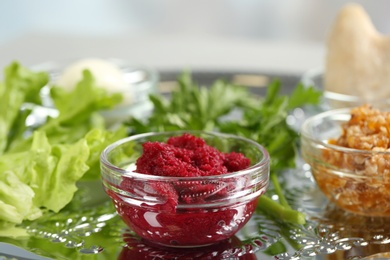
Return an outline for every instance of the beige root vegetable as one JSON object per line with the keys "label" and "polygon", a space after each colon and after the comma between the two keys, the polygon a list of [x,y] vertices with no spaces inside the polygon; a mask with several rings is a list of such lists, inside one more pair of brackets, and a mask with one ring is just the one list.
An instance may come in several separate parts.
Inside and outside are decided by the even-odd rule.
{"label": "beige root vegetable", "polygon": [[360,96],[368,101],[386,98],[390,98],[390,37],[383,35],[376,30],[370,18],[362,7],[357,4],[346,4],[340,11],[331,29],[327,44],[327,52],[325,68],[324,85],[325,90],[344,94]]}

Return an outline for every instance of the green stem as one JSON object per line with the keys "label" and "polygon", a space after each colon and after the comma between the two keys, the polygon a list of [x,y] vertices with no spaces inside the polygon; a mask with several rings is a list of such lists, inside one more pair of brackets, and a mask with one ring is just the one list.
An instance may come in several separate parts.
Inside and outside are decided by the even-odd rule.
{"label": "green stem", "polygon": [[268,255],[273,256],[283,253],[287,251],[286,246],[280,241],[278,241],[272,244],[266,249],[262,252]]}
{"label": "green stem", "polygon": [[279,182],[277,174],[273,173],[275,174],[270,174],[271,181],[273,184],[275,192],[278,196],[278,197],[280,204],[287,208],[291,209],[291,208],[284,195],[281,187]]}
{"label": "green stem", "polygon": [[298,211],[294,210],[289,207],[286,207],[279,203],[273,200],[267,196],[263,195],[259,197],[257,208],[262,211],[282,221],[295,224],[305,224],[306,222],[305,218],[305,214],[302,213]]}

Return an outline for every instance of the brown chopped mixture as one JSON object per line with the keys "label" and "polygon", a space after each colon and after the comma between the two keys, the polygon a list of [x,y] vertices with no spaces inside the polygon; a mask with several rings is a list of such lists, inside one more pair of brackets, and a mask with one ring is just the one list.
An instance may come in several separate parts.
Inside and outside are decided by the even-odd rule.
{"label": "brown chopped mixture", "polygon": [[363,105],[363,106],[352,109],[351,114],[351,119],[343,125],[343,133],[337,140],[333,140],[334,143],[341,146],[363,150],[385,151],[390,148],[390,112],[384,112],[367,105]]}
{"label": "brown chopped mixture", "polygon": [[[341,207],[353,212],[365,215],[377,215],[379,216],[390,215],[390,112],[383,112],[368,105],[364,105],[351,110],[351,119],[342,126],[342,135],[337,139],[328,140],[330,144],[362,150],[359,152],[324,150],[322,154],[326,166],[322,166],[312,172],[313,173],[320,187],[326,194],[331,196],[336,203]],[[341,172],[351,172],[350,176]],[[330,175],[323,171],[329,171]]]}

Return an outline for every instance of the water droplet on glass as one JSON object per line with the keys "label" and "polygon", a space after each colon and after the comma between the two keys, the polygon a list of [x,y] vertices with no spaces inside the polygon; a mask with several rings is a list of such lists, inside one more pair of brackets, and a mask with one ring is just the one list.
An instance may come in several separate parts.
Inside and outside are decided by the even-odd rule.
{"label": "water droplet on glass", "polygon": [[69,241],[68,241],[65,246],[69,248],[75,248],[83,246],[83,242]]}
{"label": "water droplet on glass", "polygon": [[80,253],[85,254],[97,254],[103,251],[103,248],[98,246],[93,246],[90,248],[83,248],[79,250]]}
{"label": "water droplet on glass", "polygon": [[226,225],[225,221],[222,220],[218,222],[218,225],[222,227]]}
{"label": "water droplet on glass", "polygon": [[255,245],[256,244],[258,247],[262,247],[263,246],[263,242],[257,239],[253,241]]}

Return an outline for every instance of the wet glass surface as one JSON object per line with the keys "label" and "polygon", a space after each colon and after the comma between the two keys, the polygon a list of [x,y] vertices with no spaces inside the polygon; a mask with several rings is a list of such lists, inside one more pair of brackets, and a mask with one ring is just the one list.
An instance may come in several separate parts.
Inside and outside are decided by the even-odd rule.
{"label": "wet glass surface", "polygon": [[[81,188],[76,196],[84,199],[77,204],[70,204],[58,214],[51,214],[31,223],[26,222],[22,225],[27,228],[31,236],[23,239],[0,238],[0,242],[12,244],[41,256],[58,259],[138,259],[145,256],[157,259],[222,259],[230,257],[241,259],[358,259],[375,253],[390,251],[390,222],[388,218],[368,217],[358,216],[342,211],[324,197],[313,182],[310,170],[302,161],[298,160],[297,168],[284,173],[281,180],[286,192],[286,196],[292,207],[306,214],[307,221],[306,225],[288,225],[281,223],[261,212],[255,213],[249,222],[231,239],[209,247],[186,249],[172,249],[159,247],[142,240],[127,228],[117,215],[107,196],[91,196],[90,191],[105,193],[99,183],[95,183],[97,189]],[[206,85],[218,78],[225,78],[230,81],[237,80],[237,75],[254,75],[251,79],[258,83],[265,79],[279,78],[286,94],[299,82],[299,77],[267,74],[193,72],[194,80],[199,79],[198,83]],[[178,72],[163,72],[161,78],[160,88],[168,94],[169,84],[173,84]],[[257,85],[248,79],[238,77],[238,83],[247,82],[249,87],[257,94],[261,95],[266,90],[264,86]],[[272,195],[272,186],[268,192]]]}

